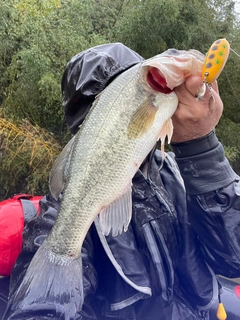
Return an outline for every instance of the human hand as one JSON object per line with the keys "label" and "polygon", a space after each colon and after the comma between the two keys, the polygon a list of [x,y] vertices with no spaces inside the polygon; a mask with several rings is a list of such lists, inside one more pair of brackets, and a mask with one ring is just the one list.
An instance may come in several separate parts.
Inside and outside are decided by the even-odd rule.
{"label": "human hand", "polygon": [[178,108],[172,118],[174,129],[172,138],[172,142],[177,143],[196,139],[205,136],[215,128],[221,117],[223,109],[223,104],[219,94],[217,82],[215,81],[212,86],[212,93],[213,99],[211,104],[210,99],[210,92],[208,86],[206,86],[206,91],[203,97],[198,102],[196,99],[199,89],[202,85],[202,77],[194,75],[196,76],[190,76],[186,79],[185,83],[174,89],[177,95],[179,100]]}

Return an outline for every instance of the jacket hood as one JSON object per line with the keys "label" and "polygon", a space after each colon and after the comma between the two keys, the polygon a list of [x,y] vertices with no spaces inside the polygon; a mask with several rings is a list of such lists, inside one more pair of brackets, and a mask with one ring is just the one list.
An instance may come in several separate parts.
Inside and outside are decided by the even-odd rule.
{"label": "jacket hood", "polygon": [[76,55],[68,62],[62,78],[62,101],[66,120],[72,134],[75,134],[78,130],[79,126],[85,118],[95,98],[117,75],[145,59],[132,50],[121,43],[111,43],[109,44],[100,45],[86,50]]}

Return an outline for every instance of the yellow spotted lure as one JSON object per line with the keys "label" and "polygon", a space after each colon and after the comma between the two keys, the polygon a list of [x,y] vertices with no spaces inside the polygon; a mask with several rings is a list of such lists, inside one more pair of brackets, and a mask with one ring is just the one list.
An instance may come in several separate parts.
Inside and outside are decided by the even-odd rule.
{"label": "yellow spotted lure", "polygon": [[214,82],[213,81],[217,79],[224,67],[229,55],[230,50],[230,46],[228,41],[224,38],[215,41],[210,48],[206,56],[202,72],[202,78],[204,82],[210,85]]}
{"label": "yellow spotted lure", "polygon": [[214,42],[207,53],[206,56],[203,67],[202,71],[202,75],[203,85],[201,92],[196,97],[197,100],[201,100],[204,95],[206,91],[206,86],[208,87],[210,95],[209,102],[209,109],[212,114],[215,101],[214,103],[214,98],[212,92],[212,84],[218,77],[222,71],[225,65],[229,55],[230,50],[230,46],[228,41],[224,38],[223,39],[219,39]]}

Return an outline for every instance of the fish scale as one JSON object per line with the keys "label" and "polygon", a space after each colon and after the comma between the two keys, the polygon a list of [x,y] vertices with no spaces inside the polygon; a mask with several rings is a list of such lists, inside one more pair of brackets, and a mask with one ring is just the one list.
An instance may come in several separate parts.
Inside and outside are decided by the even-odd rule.
{"label": "fish scale", "polygon": [[134,66],[117,77],[96,99],[84,122],[76,135],[65,147],[53,166],[50,177],[50,189],[53,196],[57,199],[62,190],[64,190],[60,207],[56,221],[49,235],[35,254],[27,270],[25,277],[13,296],[11,308],[18,308],[25,311],[37,303],[46,304],[55,309],[57,318],[61,318],[67,320],[74,319],[77,312],[81,311],[84,298],[81,250],[82,244],[90,226],[98,218],[102,233],[107,236],[110,232],[114,236],[126,230],[131,218],[131,185],[133,176],[156,143],[161,138],[163,146],[166,135],[170,138],[173,130],[171,118],[177,107],[178,100],[176,95],[172,89],[182,84],[191,73],[201,75],[204,59],[201,53],[194,51],[178,51],[172,49]]}
{"label": "fish scale", "polygon": [[[51,250],[55,253],[63,254],[69,247],[69,243],[71,243],[71,253],[77,258],[80,253],[79,249],[91,224],[98,213],[117,198],[123,194],[133,176],[158,139],[159,129],[168,118],[163,116],[159,113],[160,117],[156,117],[155,125],[152,126],[150,132],[137,139],[129,139],[127,129],[132,117],[140,102],[148,99],[153,94],[146,90],[137,90],[138,95],[135,94],[140,77],[139,72],[139,66],[135,66],[120,79],[112,84],[100,96],[97,100],[87,118],[77,134],[69,169],[68,178],[65,191],[58,218],[55,224],[54,231],[50,236],[48,240]],[[129,107],[129,101],[128,96],[135,96],[135,107]],[[176,102],[171,112],[175,111],[177,101],[174,93],[167,98]],[[73,211],[76,216],[74,227],[70,218],[71,217]],[[124,91],[125,94],[119,99],[119,92]],[[62,228],[62,219],[64,219],[65,229]],[[79,173],[79,168],[85,168],[85,170]],[[71,228],[71,235],[69,236],[69,228]],[[79,239],[75,243],[72,239]],[[65,240],[68,233],[68,241]],[[98,205],[94,207],[93,202]],[[78,143],[79,138],[82,142]],[[146,143],[147,148],[143,147]],[[111,106],[108,104],[111,100]]]}

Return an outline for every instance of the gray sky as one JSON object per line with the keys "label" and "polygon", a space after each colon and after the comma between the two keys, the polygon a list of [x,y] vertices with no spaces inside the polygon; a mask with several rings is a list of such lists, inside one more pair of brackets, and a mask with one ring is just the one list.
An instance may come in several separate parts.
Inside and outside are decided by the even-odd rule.
{"label": "gray sky", "polygon": [[240,0],[236,0],[235,3],[235,8],[238,13],[240,13]]}

